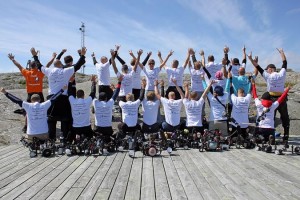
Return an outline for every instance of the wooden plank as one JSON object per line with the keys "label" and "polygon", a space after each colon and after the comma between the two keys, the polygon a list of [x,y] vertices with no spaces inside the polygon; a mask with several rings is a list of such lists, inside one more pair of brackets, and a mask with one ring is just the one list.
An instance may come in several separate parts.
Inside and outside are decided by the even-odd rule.
{"label": "wooden plank", "polygon": [[9,145],[4,147],[6,148],[3,148],[0,152],[0,157],[1,159],[4,154],[4,158],[9,152],[15,151],[15,150],[24,148],[23,146],[16,144],[18,145]]}
{"label": "wooden plank", "polygon": [[150,200],[155,199],[155,192],[154,177],[153,172],[152,157],[144,157],[143,160],[142,176],[141,193],[141,199],[145,199]]}
{"label": "wooden plank", "polygon": [[[203,199],[203,198],[193,180],[188,172],[188,171],[182,161],[181,156],[173,156],[175,157],[171,157],[178,175],[180,179],[182,185],[184,189],[188,199]],[[185,151],[183,150],[177,150],[178,154],[181,151]]]}
{"label": "wooden plank", "polygon": [[131,170],[128,181],[127,188],[125,196],[125,200],[138,200],[140,199],[141,187],[142,174],[143,162],[143,155],[142,157],[141,153],[136,153],[137,157],[138,158],[133,159],[133,162]]}
{"label": "wooden plank", "polygon": [[195,164],[199,170],[202,175],[204,176],[205,180],[209,183],[210,187],[214,190],[217,195],[218,195],[219,199],[235,199],[235,198],[227,188],[222,184],[218,178],[211,170],[203,161],[200,155],[207,152],[200,153],[198,150],[191,150],[196,152],[197,153],[187,154],[187,155]]}
{"label": "wooden plank", "polygon": [[24,152],[26,151],[23,151],[27,149],[27,150],[29,154],[29,150],[27,148],[20,148],[22,147],[16,146],[12,146],[15,148],[6,151],[6,153],[4,153],[4,154],[0,156],[0,161],[1,163],[4,162],[5,159],[9,157],[12,157],[20,152]]}
{"label": "wooden plank", "polygon": [[[43,158],[39,160],[43,161],[40,164],[33,167],[27,168],[26,173],[21,173],[23,174],[19,176],[14,178],[9,184],[4,187],[2,187],[0,193],[0,197],[4,196],[6,194],[10,191],[12,190],[23,183],[24,182],[29,179],[33,176],[35,175],[45,168],[53,162],[57,160],[59,158],[55,157],[51,159],[47,158]],[[34,163],[38,163],[38,160],[37,162]]]}
{"label": "wooden plank", "polygon": [[[27,190],[18,197],[17,199],[22,200],[27,200],[31,198],[38,193],[44,190],[45,190],[45,186],[58,176],[59,176],[63,173],[65,169],[71,165],[78,157],[72,156],[74,157],[72,157],[62,156],[68,159],[67,160],[57,167],[53,169],[53,170],[40,180],[33,185]],[[46,170],[47,172],[47,169]]]}
{"label": "wooden plank", "polygon": [[167,178],[170,191],[172,199],[187,199],[184,189],[181,183],[173,162],[172,159],[173,156],[178,156],[178,154],[176,152],[171,154],[174,154],[170,156],[166,153],[168,152],[163,151],[162,154],[163,154],[163,158],[162,156],[164,167],[166,172],[166,176]]}
{"label": "wooden plank", "polygon": [[36,194],[30,199],[35,199],[39,200],[41,199],[45,199],[51,195],[71,174],[85,161],[86,157],[84,156],[74,156],[75,158],[78,157],[78,158],[58,176],[46,185],[43,190],[42,190]]}
{"label": "wooden plank", "polygon": [[18,155],[17,153],[14,157],[8,157],[8,160],[7,161],[0,164],[0,174],[1,174],[7,171],[12,169],[18,165],[20,164],[18,163],[22,163],[26,161],[31,158],[29,158],[25,157],[23,153],[21,151]]}
{"label": "wooden plank", "polygon": [[94,161],[84,173],[74,184],[71,189],[67,192],[63,198],[64,199],[77,199],[80,195],[81,193],[88,184],[92,178],[95,174],[99,167],[105,159],[105,157],[103,156],[97,156],[97,157]]}
{"label": "wooden plank", "polygon": [[23,163],[19,163],[16,167],[8,171],[7,171],[0,175],[0,180],[1,180],[0,184],[0,188],[2,188],[21,176],[25,174],[29,171],[33,169],[41,164],[47,160],[47,158],[39,157],[35,158],[33,158]]}
{"label": "wooden plank", "polygon": [[[143,159],[140,157],[141,158],[137,158],[137,157],[133,159],[128,156],[125,156],[125,157],[120,170],[117,178],[114,185],[110,195],[109,198],[110,199],[114,200],[115,199],[123,199],[125,198],[126,190],[132,166],[133,160],[136,159]],[[141,154],[140,152],[136,152],[136,156],[142,155]]]}
{"label": "wooden plank", "polygon": [[91,156],[89,156],[82,162],[76,170],[72,172],[72,173],[69,177],[64,180],[64,182],[59,185],[59,186],[47,199],[51,200],[62,199],[63,197],[73,185],[79,178],[87,169],[93,162],[95,159],[95,157]]}
{"label": "wooden plank", "polygon": [[166,175],[165,169],[163,165],[163,162],[162,157],[158,156],[160,157],[154,157],[152,161],[153,163],[154,176],[155,184],[155,191],[156,199],[165,199],[163,200],[171,199],[170,188],[169,190],[168,181]]}
{"label": "wooden plank", "polygon": [[97,171],[88,184],[82,192],[78,198],[79,199],[93,199],[94,196],[98,189],[107,173],[107,172],[112,165],[115,159],[117,154],[122,154],[120,153],[115,153],[109,156],[106,156],[104,161],[99,167]]}
{"label": "wooden plank", "polygon": [[114,185],[119,172],[123,162],[125,156],[128,156],[128,154],[122,153],[118,153],[114,162],[108,171],[106,175],[96,193],[94,197],[94,199],[108,199],[112,189]]}
{"label": "wooden plank", "polygon": [[19,185],[17,187],[16,184],[20,182],[19,180],[15,181],[16,183],[15,185],[14,182],[13,182],[9,185],[15,188],[12,190],[4,196],[3,195],[3,199],[14,199],[17,197],[26,190],[37,182],[38,182],[45,176],[55,168],[57,167],[66,160],[66,157],[60,157],[62,158],[58,158],[55,160],[51,160],[51,164],[49,161],[50,164],[44,168],[40,170],[40,172],[32,176],[28,179]]}
{"label": "wooden plank", "polygon": [[189,158],[188,154],[195,153],[199,153],[197,149],[196,151],[179,151],[179,155],[180,155],[183,162],[184,163],[187,170],[190,174],[197,187],[201,194],[204,200],[205,199],[209,199],[213,200],[218,199],[218,195],[216,193],[212,188],[209,183],[202,174],[193,161]]}

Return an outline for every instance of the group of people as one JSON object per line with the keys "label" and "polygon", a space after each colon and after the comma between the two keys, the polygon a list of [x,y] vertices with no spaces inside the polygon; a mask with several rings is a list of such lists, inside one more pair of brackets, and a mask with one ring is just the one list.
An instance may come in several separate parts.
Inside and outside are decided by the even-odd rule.
{"label": "group of people", "polygon": [[[67,50],[63,49],[59,55],[53,54],[52,59],[45,66],[40,63],[37,52],[33,47],[31,51],[34,61],[30,62],[30,69],[23,68],[15,59],[14,55],[8,54],[9,58],[19,69],[25,78],[28,96],[25,102],[9,93],[4,88],[0,89],[9,99],[18,104],[27,111],[26,121],[28,139],[36,138],[56,140],[56,127],[57,121],[61,121],[61,130],[66,141],[73,142],[77,136],[83,134],[88,138],[98,133],[105,135],[108,143],[113,133],[112,122],[113,115],[112,110],[117,98],[121,109],[121,121],[118,126],[119,130],[125,133],[140,130],[144,133],[153,133],[161,130],[169,132],[186,128],[190,131],[194,130],[203,133],[204,106],[206,99],[210,107],[208,122],[210,130],[219,129],[224,137],[228,135],[228,118],[234,118],[241,128],[243,137],[247,137],[246,130],[249,124],[248,112],[252,95],[257,109],[257,122],[256,133],[264,136],[267,141],[269,136],[275,132],[274,121],[277,109],[280,113],[284,132],[284,140],[288,140],[289,134],[289,118],[286,101],[289,87],[285,90],[285,83],[287,63],[283,49],[277,49],[284,63],[278,73],[274,64],[270,64],[264,69],[259,66],[258,57],[252,58],[252,52],[247,56],[245,47],[243,49],[242,65],[238,58],[228,59],[229,47],[223,48],[224,56],[220,63],[216,63],[214,56],[209,54],[206,64],[205,60],[204,51],[200,51],[201,61],[197,61],[195,51],[189,47],[186,58],[182,66],[179,65],[179,61],[174,59],[168,67],[167,62],[173,54],[171,50],[163,60],[161,52],[158,51],[159,67],[155,67],[155,60],[151,58],[152,53],[148,52],[144,60],[140,62],[144,50],[138,50],[136,56],[132,51],[128,51],[132,58],[128,65],[119,55],[120,45],[110,52],[110,58],[103,56],[97,61],[95,53],[91,53],[96,70],[97,77],[91,76],[91,91],[88,97],[83,90],[76,88],[75,74],[85,62],[86,48],[79,50],[79,60],[73,65],[73,56],[64,56],[64,64],[59,60]],[[255,81],[259,71],[267,83],[267,90],[259,100],[256,92]],[[45,102],[42,91],[43,87],[43,79],[46,74],[49,84],[48,95]],[[168,80],[168,88],[164,91],[164,81],[159,80],[159,74],[163,68],[166,72]],[[251,76],[246,76],[246,65],[247,57],[255,67]],[[118,79],[118,84],[112,89],[110,70],[111,65]],[[95,119],[95,127],[92,131],[90,115],[91,106],[93,110]],[[184,72],[187,67],[190,74],[190,84],[184,81]],[[140,104],[142,105],[143,117],[143,123],[139,125],[138,120]],[[184,105],[187,120],[181,121],[181,109]],[[160,104],[163,108],[165,119],[161,121]],[[115,59],[120,62],[121,66],[118,70]],[[96,86],[98,80],[98,95],[96,99]],[[143,71],[145,78],[140,79]],[[54,67],[50,67],[53,63]]]}

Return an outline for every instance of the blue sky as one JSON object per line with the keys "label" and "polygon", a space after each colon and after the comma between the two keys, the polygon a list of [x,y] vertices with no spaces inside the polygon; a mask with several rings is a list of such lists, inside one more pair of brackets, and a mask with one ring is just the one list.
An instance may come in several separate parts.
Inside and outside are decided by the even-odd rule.
{"label": "blue sky", "polygon": [[[31,56],[29,50],[32,46],[39,50],[42,63],[46,63],[51,57],[53,51],[58,53],[64,48],[68,49],[67,53],[77,59],[77,50],[81,45],[79,28],[84,21],[86,27],[86,46],[88,50],[87,57],[86,72],[90,74],[95,72],[90,54],[94,51],[98,60],[101,55],[109,56],[109,51],[116,44],[121,44],[120,55],[129,63],[128,50],[132,49],[135,53],[140,47],[144,52],[153,51],[153,58],[157,60],[157,51],[160,50],[164,58],[170,49],[175,50],[171,59],[177,59],[182,63],[186,56],[187,48],[191,47],[198,51],[204,49],[206,57],[210,54],[215,55],[216,61],[221,61],[223,48],[226,43],[230,48],[229,58],[237,57],[241,59],[243,45],[246,44],[247,52],[252,51],[254,55],[258,55],[260,65],[264,66],[272,62],[281,68],[281,59],[276,49],[281,47],[285,50],[288,61],[288,67],[300,72],[300,39],[299,35],[300,1],[296,0],[212,0],[208,1],[198,0],[119,0],[104,1],[94,0],[85,1],[65,0],[50,0],[30,1],[12,0],[8,1],[0,0],[1,9],[0,32],[0,72],[18,72],[16,68],[7,57],[7,53],[13,53],[16,60],[25,66],[27,61]],[[253,66],[249,63],[246,71],[251,71]]]}

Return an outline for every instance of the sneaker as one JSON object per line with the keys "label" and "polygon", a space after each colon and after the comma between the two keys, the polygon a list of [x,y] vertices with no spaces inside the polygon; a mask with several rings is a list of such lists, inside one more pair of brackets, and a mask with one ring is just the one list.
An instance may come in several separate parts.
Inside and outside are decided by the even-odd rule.
{"label": "sneaker", "polygon": [[27,125],[24,125],[23,129],[22,127],[22,132],[25,133],[27,132]]}

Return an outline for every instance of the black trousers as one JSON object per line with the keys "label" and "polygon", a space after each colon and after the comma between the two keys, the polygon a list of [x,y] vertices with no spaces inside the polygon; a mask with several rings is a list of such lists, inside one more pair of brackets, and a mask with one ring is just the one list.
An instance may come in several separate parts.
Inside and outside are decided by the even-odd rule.
{"label": "black trousers", "polygon": [[118,124],[118,128],[120,132],[121,130],[123,133],[130,132],[134,132],[138,130],[141,130],[141,126],[138,124],[135,125],[137,126],[130,127],[125,123],[122,122]]}
{"label": "black trousers", "polygon": [[68,137],[69,141],[74,141],[76,137],[76,135],[78,135],[82,136],[82,135],[86,138],[92,138],[94,134],[93,130],[92,129],[90,124],[89,126],[81,127],[72,127],[72,129],[71,133]]}
{"label": "black trousers", "polygon": [[133,88],[132,91],[133,96],[134,94],[134,99],[135,101],[139,98],[141,89],[137,89]]}
{"label": "black trousers", "polygon": [[[280,113],[280,117],[282,124],[283,129],[284,127],[284,136],[288,138],[289,136],[289,132],[290,120],[288,112],[287,103],[288,99],[286,98],[277,108],[274,113],[274,122],[275,120],[275,119],[277,111]],[[271,96],[271,100],[274,102],[278,100],[279,96]]]}

